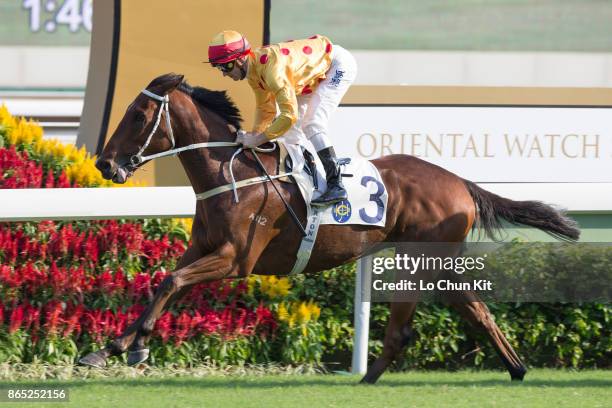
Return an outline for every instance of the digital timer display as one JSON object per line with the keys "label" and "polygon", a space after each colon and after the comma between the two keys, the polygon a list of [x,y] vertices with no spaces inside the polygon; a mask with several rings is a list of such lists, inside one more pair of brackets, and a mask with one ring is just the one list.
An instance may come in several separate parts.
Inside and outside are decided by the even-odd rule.
{"label": "digital timer display", "polygon": [[29,30],[34,33],[42,31],[52,33],[56,31],[58,27],[63,25],[67,27],[71,33],[75,33],[82,29],[88,32],[92,30],[92,0],[22,0],[22,6],[29,14]]}

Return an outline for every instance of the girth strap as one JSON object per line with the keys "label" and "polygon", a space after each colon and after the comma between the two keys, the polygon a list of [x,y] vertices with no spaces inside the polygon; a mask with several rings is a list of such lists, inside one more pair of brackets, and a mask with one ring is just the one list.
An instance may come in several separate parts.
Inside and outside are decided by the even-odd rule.
{"label": "girth strap", "polygon": [[324,210],[319,210],[318,208],[308,205],[307,208],[308,215],[307,216],[306,235],[303,237],[296,256],[296,261],[289,275],[294,275],[302,273],[309,261],[315,244],[319,227]]}
{"label": "girth strap", "polygon": [[[231,183],[226,184],[198,194],[196,194],[196,200],[204,200],[211,197],[227,191],[252,185],[262,183],[269,181],[267,176],[260,176],[238,181],[235,184]],[[270,176],[271,179],[276,179],[293,175],[295,173],[292,172],[288,173],[283,173],[276,175]]]}

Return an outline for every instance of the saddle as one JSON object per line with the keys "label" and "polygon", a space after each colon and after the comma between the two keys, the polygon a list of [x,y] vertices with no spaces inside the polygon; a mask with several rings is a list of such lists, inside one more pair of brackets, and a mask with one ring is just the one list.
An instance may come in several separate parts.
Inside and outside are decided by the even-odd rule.
{"label": "saddle", "polygon": [[[311,152],[303,147],[301,147],[302,154],[304,158],[304,167],[305,171],[312,179],[315,190],[318,190],[319,186],[317,174],[318,172],[315,159]],[[285,149],[281,148],[281,156],[279,162],[279,167],[283,165],[285,172],[291,172],[293,168],[293,163],[290,156]],[[350,164],[352,158],[339,158],[337,161],[338,166],[342,167]],[[341,177],[352,177],[352,174],[346,174],[342,173]],[[280,173],[280,168],[278,170]]]}
{"label": "saddle", "polygon": [[323,193],[326,188],[325,172],[320,161],[314,151],[309,151],[308,146],[289,144],[279,141],[280,153],[279,159],[281,174],[290,174],[290,177],[283,177],[290,182],[295,182],[306,205],[306,226],[299,222],[304,234],[296,256],[296,261],[290,273],[294,274],[302,272],[308,263],[316,241],[319,225],[363,225],[384,227],[386,218],[387,193],[378,171],[371,162],[361,159],[352,160],[348,158],[337,159],[338,166],[347,166],[351,174],[346,174],[341,171],[341,175],[350,178],[346,180],[345,187],[348,193],[349,199],[324,208],[316,207],[309,205],[313,198]]}

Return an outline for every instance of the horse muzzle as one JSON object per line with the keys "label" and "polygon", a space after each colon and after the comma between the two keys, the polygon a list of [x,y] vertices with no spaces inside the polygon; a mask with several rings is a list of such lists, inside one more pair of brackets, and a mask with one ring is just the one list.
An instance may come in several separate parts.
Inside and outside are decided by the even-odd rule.
{"label": "horse muzzle", "polygon": [[101,173],[103,178],[107,180],[111,180],[115,183],[122,184],[126,182],[129,177],[133,174],[133,170],[131,169],[132,165],[124,166],[120,166],[112,159],[107,159],[99,158],[96,162],[95,166]]}
{"label": "horse muzzle", "polygon": [[124,184],[127,180],[133,173],[133,172],[124,167],[118,167],[116,172],[112,179],[113,182],[119,184]]}

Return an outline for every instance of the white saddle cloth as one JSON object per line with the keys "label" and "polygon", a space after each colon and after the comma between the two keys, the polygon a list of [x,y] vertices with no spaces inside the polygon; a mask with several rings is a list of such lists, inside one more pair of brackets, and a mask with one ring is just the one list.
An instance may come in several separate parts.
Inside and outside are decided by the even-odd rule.
{"label": "white saddle cloth", "polygon": [[[342,167],[342,174],[349,175],[341,177],[348,194],[348,199],[325,208],[321,215],[320,224],[344,225],[353,224],[385,227],[388,196],[385,186],[378,170],[372,163],[366,160],[353,158],[349,164]],[[326,191],[325,171],[318,156],[310,144],[305,146],[315,158],[317,170],[318,189],[314,190],[313,180],[310,175],[306,173],[304,156],[300,145],[287,143],[283,140],[279,140],[291,158],[292,162],[292,172],[304,199],[308,204]]]}

